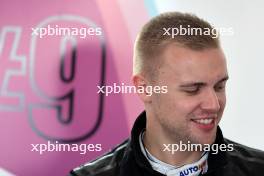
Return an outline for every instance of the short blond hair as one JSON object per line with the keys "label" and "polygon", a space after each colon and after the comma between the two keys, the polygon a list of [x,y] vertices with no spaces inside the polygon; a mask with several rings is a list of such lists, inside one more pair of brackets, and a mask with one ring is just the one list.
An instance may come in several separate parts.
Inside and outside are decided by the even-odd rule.
{"label": "short blond hair", "polygon": [[134,47],[133,70],[134,75],[138,74],[143,73],[151,77],[155,74],[156,67],[162,63],[161,59],[157,59],[157,56],[159,56],[167,45],[171,43],[176,43],[183,47],[188,48],[194,50],[202,50],[212,48],[219,48],[220,44],[218,35],[211,33],[208,35],[175,35],[177,36],[164,35],[164,28],[178,28],[182,27],[189,28],[200,28],[203,30],[208,29],[212,30],[213,28],[208,22],[192,14],[187,13],[173,12],[168,12],[159,15],[153,18],[147,23],[143,27],[139,33],[136,39]]}

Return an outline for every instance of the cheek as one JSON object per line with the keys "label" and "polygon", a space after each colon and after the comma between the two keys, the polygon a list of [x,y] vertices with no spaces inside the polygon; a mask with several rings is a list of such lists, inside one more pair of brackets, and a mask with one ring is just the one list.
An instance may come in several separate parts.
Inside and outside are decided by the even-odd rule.
{"label": "cheek", "polygon": [[222,110],[225,108],[226,102],[226,95],[224,94],[222,94],[218,96],[218,99],[220,107]]}
{"label": "cheek", "polygon": [[198,106],[199,108],[199,102],[200,102],[198,98],[182,96],[182,94],[171,94],[167,93],[169,94],[160,95],[156,96],[154,101],[158,102],[158,106],[160,106],[160,108],[159,109],[167,113],[170,113],[167,115],[172,116],[177,116],[184,117],[196,110]]}
{"label": "cheek", "polygon": [[176,107],[177,105],[177,110],[185,114],[186,115],[193,113],[199,106],[200,102],[199,100],[192,97],[193,98],[187,97],[186,98],[178,101],[177,102]]}
{"label": "cheek", "polygon": [[176,95],[171,94],[168,92],[169,93],[161,94],[153,94],[151,98],[151,104],[152,108],[154,111],[162,116],[168,116],[166,117],[173,116],[173,113],[174,115],[177,108],[177,102],[175,96]]}
{"label": "cheek", "polygon": [[175,103],[174,98],[167,93],[165,94],[153,94],[152,98],[151,96],[152,100],[152,104],[156,106],[159,106],[161,108],[171,108],[175,106]]}

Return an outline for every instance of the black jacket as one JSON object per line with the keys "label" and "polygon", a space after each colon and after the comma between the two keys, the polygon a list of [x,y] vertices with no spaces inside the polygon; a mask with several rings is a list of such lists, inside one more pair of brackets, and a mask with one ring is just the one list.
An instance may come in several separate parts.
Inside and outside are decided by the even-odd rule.
{"label": "black jacket", "polygon": [[[139,136],[141,132],[146,126],[146,115],[144,111],[137,119],[133,127],[131,135],[131,139],[127,140],[118,146],[108,153],[97,159],[93,161],[76,168],[70,172],[70,176],[165,176],[157,172],[158,171],[153,170],[150,164],[141,151],[139,143]],[[244,146],[240,144],[231,141],[224,138],[221,131],[219,127],[218,128],[215,143],[220,144],[233,144],[235,149],[231,152],[221,152],[221,151],[216,154],[209,153],[208,160],[208,172],[203,176],[264,176],[264,152]]]}

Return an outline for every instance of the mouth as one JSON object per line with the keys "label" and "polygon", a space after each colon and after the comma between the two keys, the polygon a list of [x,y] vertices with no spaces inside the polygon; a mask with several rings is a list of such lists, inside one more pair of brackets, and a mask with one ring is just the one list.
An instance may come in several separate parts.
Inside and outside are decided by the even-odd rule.
{"label": "mouth", "polygon": [[213,129],[214,129],[214,128],[216,125],[216,118],[202,118],[200,119],[191,119],[191,120],[198,129],[205,131],[209,131]]}

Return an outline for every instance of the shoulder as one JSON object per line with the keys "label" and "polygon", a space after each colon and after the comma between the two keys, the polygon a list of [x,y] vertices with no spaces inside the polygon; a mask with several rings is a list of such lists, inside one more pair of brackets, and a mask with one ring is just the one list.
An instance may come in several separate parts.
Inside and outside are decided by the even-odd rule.
{"label": "shoulder", "polygon": [[120,163],[123,157],[125,151],[127,147],[129,141],[127,138],[127,140],[117,146],[109,152],[92,161],[80,166],[76,168],[71,171],[69,176],[114,176],[118,172]]}
{"label": "shoulder", "polygon": [[235,165],[239,165],[239,167],[242,167],[250,169],[254,174],[255,171],[259,171],[262,167],[263,170],[264,166],[264,151],[263,151],[246,146],[235,142],[227,139],[225,139],[226,142],[233,145],[233,151],[229,152],[228,153],[231,160]]}

